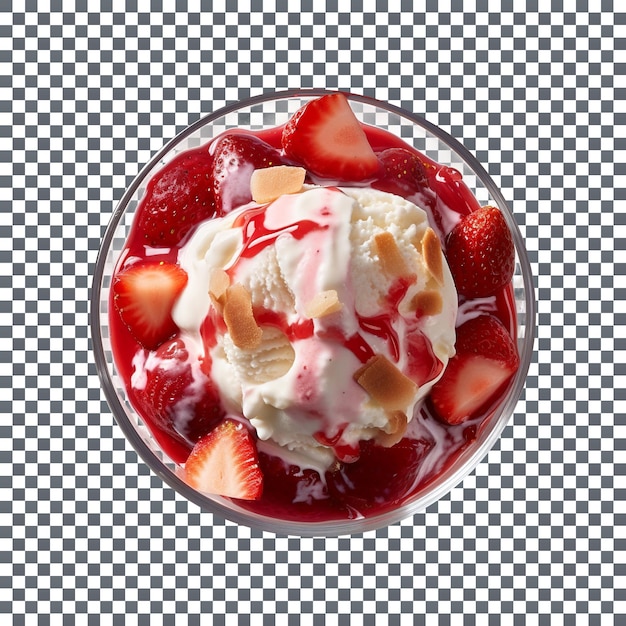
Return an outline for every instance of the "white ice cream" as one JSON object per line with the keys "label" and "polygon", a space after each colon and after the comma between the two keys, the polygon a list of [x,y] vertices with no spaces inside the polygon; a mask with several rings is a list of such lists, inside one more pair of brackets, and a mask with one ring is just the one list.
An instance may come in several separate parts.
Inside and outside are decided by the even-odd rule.
{"label": "white ice cream", "polygon": [[[407,343],[410,333],[421,332],[432,345],[432,351],[444,366],[454,351],[457,296],[447,264],[443,263],[443,285],[436,284],[424,260],[419,243],[429,225],[425,211],[400,197],[369,189],[312,187],[301,193],[279,197],[263,211],[253,203],[223,218],[210,220],[200,226],[178,256],[190,279],[174,310],[174,319],[183,332],[198,337],[208,315],[213,321],[214,340],[208,342],[212,365],[211,373],[228,411],[246,417],[256,429],[263,446],[299,465],[323,471],[345,450],[390,430],[389,411],[375,402],[353,377],[365,361],[359,345],[384,356],[406,375],[410,375]],[[251,295],[253,310],[264,335],[259,346],[251,350],[237,347],[220,319],[220,312],[208,293],[212,272],[225,269],[232,283],[241,283]],[[392,314],[388,295],[398,286],[398,279],[382,271],[374,237],[386,231],[391,233],[413,278]],[[418,317],[410,306],[416,294],[427,289],[439,291],[442,303],[441,312]],[[341,309],[322,317],[308,318],[309,305],[320,292],[336,291]],[[417,387],[411,400],[402,409],[408,420],[439,376]],[[393,343],[374,328],[378,319],[386,320],[393,330],[398,358],[394,355]]]}

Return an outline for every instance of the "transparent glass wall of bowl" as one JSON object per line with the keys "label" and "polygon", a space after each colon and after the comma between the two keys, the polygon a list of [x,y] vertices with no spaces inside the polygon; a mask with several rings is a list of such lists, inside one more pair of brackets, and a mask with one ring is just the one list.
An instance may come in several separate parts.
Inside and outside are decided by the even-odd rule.
{"label": "transparent glass wall of bowl", "polygon": [[[209,116],[206,122],[199,121],[191,133],[184,132],[172,142],[171,147],[150,169],[143,172],[137,188],[129,199],[115,228],[109,248],[105,253],[99,305],[102,344],[107,373],[124,413],[115,418],[130,424],[141,440],[137,448],[159,475],[182,495],[202,507],[227,516],[234,521],[277,532],[311,535],[331,535],[372,530],[400,520],[420,511],[440,498],[459,482],[476,466],[497,440],[513,411],[526,373],[527,362],[501,406],[503,410],[491,420],[479,438],[455,464],[416,498],[399,509],[374,519],[346,520],[309,525],[270,519],[252,513],[223,498],[208,496],[195,491],[182,481],[176,467],[161,451],[152,436],[128,402],[123,383],[114,366],[108,325],[110,280],[129,233],[138,203],[145,193],[146,185],[157,169],[181,152],[206,143],[219,134],[233,128],[263,129],[284,124],[299,108],[313,97],[298,94],[285,97],[279,94],[264,101],[254,101],[217,117]],[[481,205],[494,204],[504,211],[507,220],[513,221],[506,207],[496,200],[469,164],[453,149],[408,114],[404,115],[355,98],[350,102],[356,114],[366,124],[383,128],[401,138],[433,160],[458,170]],[[524,250],[519,248],[514,279],[514,287],[518,319],[518,339],[520,350],[529,360],[531,351],[534,307],[532,280],[526,263],[521,260]],[[498,189],[487,180],[495,194]],[[525,333],[528,326],[530,337]]]}

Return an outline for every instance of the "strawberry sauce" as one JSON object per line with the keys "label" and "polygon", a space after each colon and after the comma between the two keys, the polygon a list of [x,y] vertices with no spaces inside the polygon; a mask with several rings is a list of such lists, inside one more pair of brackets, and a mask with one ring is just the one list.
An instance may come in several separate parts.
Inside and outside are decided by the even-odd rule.
{"label": "strawberry sauce", "polygon": [[250,258],[256,256],[265,248],[273,243],[278,235],[284,232],[288,232],[295,240],[300,240],[314,230],[326,228],[314,221],[304,220],[297,222],[292,228],[286,229],[282,228],[276,231],[267,229],[264,225],[265,211],[265,207],[261,207],[257,210],[252,210],[247,212],[232,224],[235,227],[242,227],[244,234],[243,250],[240,255],[243,258]]}
{"label": "strawberry sauce", "polygon": [[[458,425],[445,424],[436,417],[427,400],[409,424],[405,437],[393,447],[386,448],[369,441],[361,442],[358,450],[335,450],[337,458],[352,462],[338,462],[322,476],[310,469],[302,469],[271,455],[262,442],[258,442],[259,460],[264,479],[263,496],[257,501],[237,501],[240,506],[261,514],[290,520],[317,521],[375,515],[395,508],[424,489],[444,471],[474,442],[480,427],[486,423],[496,403],[477,417]],[[424,165],[425,177],[409,194],[405,186],[398,186],[396,193],[416,203],[426,211],[445,248],[445,237],[460,218],[479,208],[478,202],[463,181],[458,171],[430,160],[393,135],[380,129],[363,126],[369,142],[376,153],[391,148],[410,149]],[[190,438],[163,415],[158,417],[146,407],[145,388],[134,384],[138,376],[134,369],[148,362],[151,352],[141,347],[118,314],[111,299],[109,317],[112,349],[118,373],[125,385],[129,400],[150,430],[165,454],[178,464],[184,463],[199,435]],[[492,296],[475,300],[460,299],[457,326],[479,314],[488,313],[498,318],[515,340],[517,323],[512,285],[508,285]],[[389,293],[385,315],[358,318],[360,329],[384,339],[394,357],[399,358],[400,343],[392,324],[399,303],[409,286],[399,281]],[[434,355],[430,344],[419,331],[415,330],[409,341],[409,368],[413,379],[420,385],[439,376],[443,365]],[[136,219],[116,269],[118,273],[139,258],[176,263],[178,251],[195,229],[175,247],[147,249]],[[171,411],[193,410],[194,402],[205,409],[206,398],[214,397],[209,378],[203,378],[210,369],[210,363],[192,364],[194,382],[181,398],[172,398]],[[277,235],[263,226],[260,209],[242,215],[245,236],[242,257],[252,257],[272,242]],[[264,311],[256,313],[259,324],[277,326],[293,341],[312,336],[313,322],[289,325],[282,315]],[[324,331],[328,338],[339,338],[361,363],[366,363],[375,354],[359,332],[347,338],[330,328]],[[261,139],[277,150],[281,150],[282,127],[249,133]],[[321,226],[316,222],[301,221],[290,232],[296,239]],[[334,434],[320,433],[315,437],[330,446],[341,440],[340,431]],[[208,321],[202,335],[206,346],[211,343],[215,330]],[[368,181],[372,187],[384,186],[387,191],[394,185],[394,180]],[[224,410],[217,405],[214,412],[218,421]],[[323,181],[326,186],[338,184],[334,181]],[[196,150],[205,155],[206,145]],[[201,398],[197,389],[204,390]]]}

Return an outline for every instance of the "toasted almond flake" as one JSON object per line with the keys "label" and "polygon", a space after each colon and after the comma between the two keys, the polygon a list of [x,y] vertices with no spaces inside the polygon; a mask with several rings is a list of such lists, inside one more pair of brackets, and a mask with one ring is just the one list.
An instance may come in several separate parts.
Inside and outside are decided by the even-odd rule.
{"label": "toasted almond flake", "polygon": [[403,373],[383,355],[376,355],[354,373],[354,379],[370,396],[374,401],[388,411],[405,410],[412,401],[417,390],[417,385]]}
{"label": "toasted almond flake", "polygon": [[377,443],[378,443],[384,447],[391,447],[400,441],[406,432],[408,421],[406,414],[402,411],[393,411],[388,414],[388,418],[389,422],[386,430],[381,432],[376,438]]}
{"label": "toasted almond flake", "polygon": [[440,292],[437,290],[428,289],[417,293],[412,299],[410,305],[410,309],[424,316],[428,316],[437,315],[443,311],[443,300]]}
{"label": "toasted almond flake", "polygon": [[258,347],[262,338],[262,330],[258,325],[254,317],[252,307],[250,294],[243,285],[236,283],[227,288],[224,298],[223,315],[230,336],[234,345],[241,349],[252,350]]}
{"label": "toasted almond flake", "polygon": [[388,414],[388,432],[393,433],[404,432],[407,426],[407,417],[405,413],[401,411],[393,411]]}
{"label": "toasted almond flake", "polygon": [[221,311],[224,303],[226,292],[230,284],[230,278],[224,270],[220,269],[215,269],[211,274],[209,282],[209,294],[216,307]]}
{"label": "toasted almond flake", "polygon": [[342,309],[342,304],[339,300],[336,290],[326,290],[316,294],[308,304],[305,309],[305,315],[309,318],[319,318],[336,312]]}
{"label": "toasted almond flake", "polygon": [[269,203],[282,195],[297,193],[301,191],[305,178],[306,172],[305,168],[280,165],[256,170],[253,172],[250,183],[251,187],[251,194],[254,201],[261,204]]}
{"label": "toasted almond flake", "polygon": [[384,272],[389,275],[396,277],[409,276],[409,270],[396,241],[395,237],[389,232],[385,231],[374,236],[374,240],[380,263]]}
{"label": "toasted almond flake", "polygon": [[422,253],[426,267],[441,287],[444,283],[443,268],[443,255],[439,238],[436,234],[433,229],[429,227],[425,232],[422,241]]}

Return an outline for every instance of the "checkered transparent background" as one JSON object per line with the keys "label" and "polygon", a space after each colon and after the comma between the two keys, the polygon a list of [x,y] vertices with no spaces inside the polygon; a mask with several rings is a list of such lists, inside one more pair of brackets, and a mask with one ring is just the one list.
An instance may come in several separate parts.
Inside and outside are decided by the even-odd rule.
{"label": "checkered transparent background", "polygon": [[[170,2],[26,0],[0,3],[0,357],[0,407],[0,610],[16,624],[78,623],[353,624],[593,624],[626,623],[626,491],[620,481],[626,467],[626,340],[625,239],[626,215],[626,18],[617,1],[383,1],[192,1]],[[499,444],[464,482],[429,510],[390,528],[353,537],[303,539],[259,533],[203,513],[169,489],[141,463],[116,426],[102,394],[90,349],[88,310],[91,277],[100,240],[117,200],[139,169],[163,143],[200,116],[233,101],[269,90],[300,87],[340,88],[384,99],[423,115],[461,140],[482,161],[509,200],[525,236],[536,281],[538,336],[526,391]]]}

